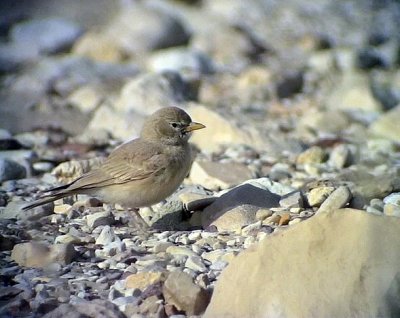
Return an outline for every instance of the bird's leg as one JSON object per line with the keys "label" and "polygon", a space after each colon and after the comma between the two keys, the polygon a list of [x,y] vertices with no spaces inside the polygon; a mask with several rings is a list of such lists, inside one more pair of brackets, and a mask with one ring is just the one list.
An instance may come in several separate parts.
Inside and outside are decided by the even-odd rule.
{"label": "bird's leg", "polygon": [[140,214],[138,208],[128,208],[127,210],[134,213],[136,217],[135,218],[136,220],[135,225],[138,226],[139,229],[146,230],[150,229],[150,227]]}

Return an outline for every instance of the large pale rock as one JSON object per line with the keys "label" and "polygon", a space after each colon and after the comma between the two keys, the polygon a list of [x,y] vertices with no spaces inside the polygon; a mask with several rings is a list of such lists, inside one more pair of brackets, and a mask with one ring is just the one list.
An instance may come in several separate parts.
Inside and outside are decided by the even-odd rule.
{"label": "large pale rock", "polygon": [[199,184],[205,188],[212,190],[227,189],[239,184],[247,180],[252,178],[252,173],[250,169],[246,166],[242,164],[238,163],[225,163],[206,161],[195,161],[192,166],[190,176],[191,181],[195,184]]}
{"label": "large pale rock", "polygon": [[200,122],[206,126],[207,128],[193,134],[191,141],[204,151],[216,151],[221,145],[238,144],[244,144],[252,146],[256,148],[261,148],[263,143],[261,138],[256,131],[248,131],[241,127],[235,124],[232,120],[228,120],[218,113],[199,104],[191,103],[188,109],[188,111],[194,121]]}
{"label": "large pale rock", "polygon": [[390,140],[397,141],[400,139],[400,128],[398,124],[400,120],[400,105],[382,115],[370,126],[370,130],[373,134],[390,139]]}
{"label": "large pale rock", "polygon": [[232,260],[228,267],[224,270],[217,284],[210,304],[204,317],[397,317],[400,312],[400,302],[398,296],[400,269],[400,251],[397,247],[400,243],[400,220],[372,215],[358,210],[344,209],[321,214],[268,238],[253,246]]}

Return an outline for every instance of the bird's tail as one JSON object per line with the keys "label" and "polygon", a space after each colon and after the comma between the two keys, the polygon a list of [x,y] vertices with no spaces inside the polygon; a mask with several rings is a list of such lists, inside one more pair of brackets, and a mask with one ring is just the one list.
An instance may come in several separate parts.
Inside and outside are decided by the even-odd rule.
{"label": "bird's tail", "polygon": [[59,192],[60,193],[50,194],[46,195],[39,198],[39,199],[32,202],[28,204],[23,206],[21,209],[24,210],[28,210],[44,204],[46,204],[62,198],[68,196],[72,195],[71,193]]}

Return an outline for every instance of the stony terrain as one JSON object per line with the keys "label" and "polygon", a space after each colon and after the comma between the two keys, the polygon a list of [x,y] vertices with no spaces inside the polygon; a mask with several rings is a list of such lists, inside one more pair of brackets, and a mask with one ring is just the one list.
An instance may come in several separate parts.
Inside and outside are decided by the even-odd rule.
{"label": "stony terrain", "polygon": [[[0,317],[175,317],[314,317],[394,317],[400,313],[399,287],[400,175],[400,37],[400,6],[398,1],[327,1],[214,0],[183,1],[58,1],[37,1],[31,7],[21,0],[21,8],[11,6],[1,14],[0,41]],[[134,215],[118,206],[109,206],[88,196],[77,196],[23,212],[19,208],[58,183],[65,183],[94,167],[116,146],[137,136],[145,117],[167,104],[181,107],[208,128],[195,133],[191,139],[196,156],[190,174],[178,191],[162,203],[139,210],[151,229],[140,227]]]}

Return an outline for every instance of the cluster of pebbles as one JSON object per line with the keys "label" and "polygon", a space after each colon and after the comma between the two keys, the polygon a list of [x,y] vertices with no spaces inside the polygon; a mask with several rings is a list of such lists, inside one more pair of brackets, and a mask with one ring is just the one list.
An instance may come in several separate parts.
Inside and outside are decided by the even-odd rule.
{"label": "cluster of pebbles", "polygon": [[[349,207],[384,217],[400,217],[400,156],[398,141],[400,137],[400,87],[398,21],[399,1],[343,1],[327,6],[325,0],[307,4],[292,0],[278,5],[273,1],[203,1],[125,1],[118,10],[104,9],[105,3],[88,1],[91,12],[118,12],[112,17],[104,17],[100,28],[72,19],[62,7],[56,15],[44,18],[33,14],[24,20],[14,15],[2,27],[0,50],[1,89],[0,96],[0,199],[0,317],[200,317],[209,303],[221,272],[237,254],[258,242],[323,212]],[[123,141],[137,135],[144,118],[157,109],[169,105],[181,106],[196,120],[208,126],[192,136],[195,158],[190,174],[174,195],[154,206],[139,209],[140,214],[150,227],[146,229],[131,212],[86,196],[68,198],[27,211],[21,211],[21,206],[57,184],[68,182],[99,164],[108,153]]]}

